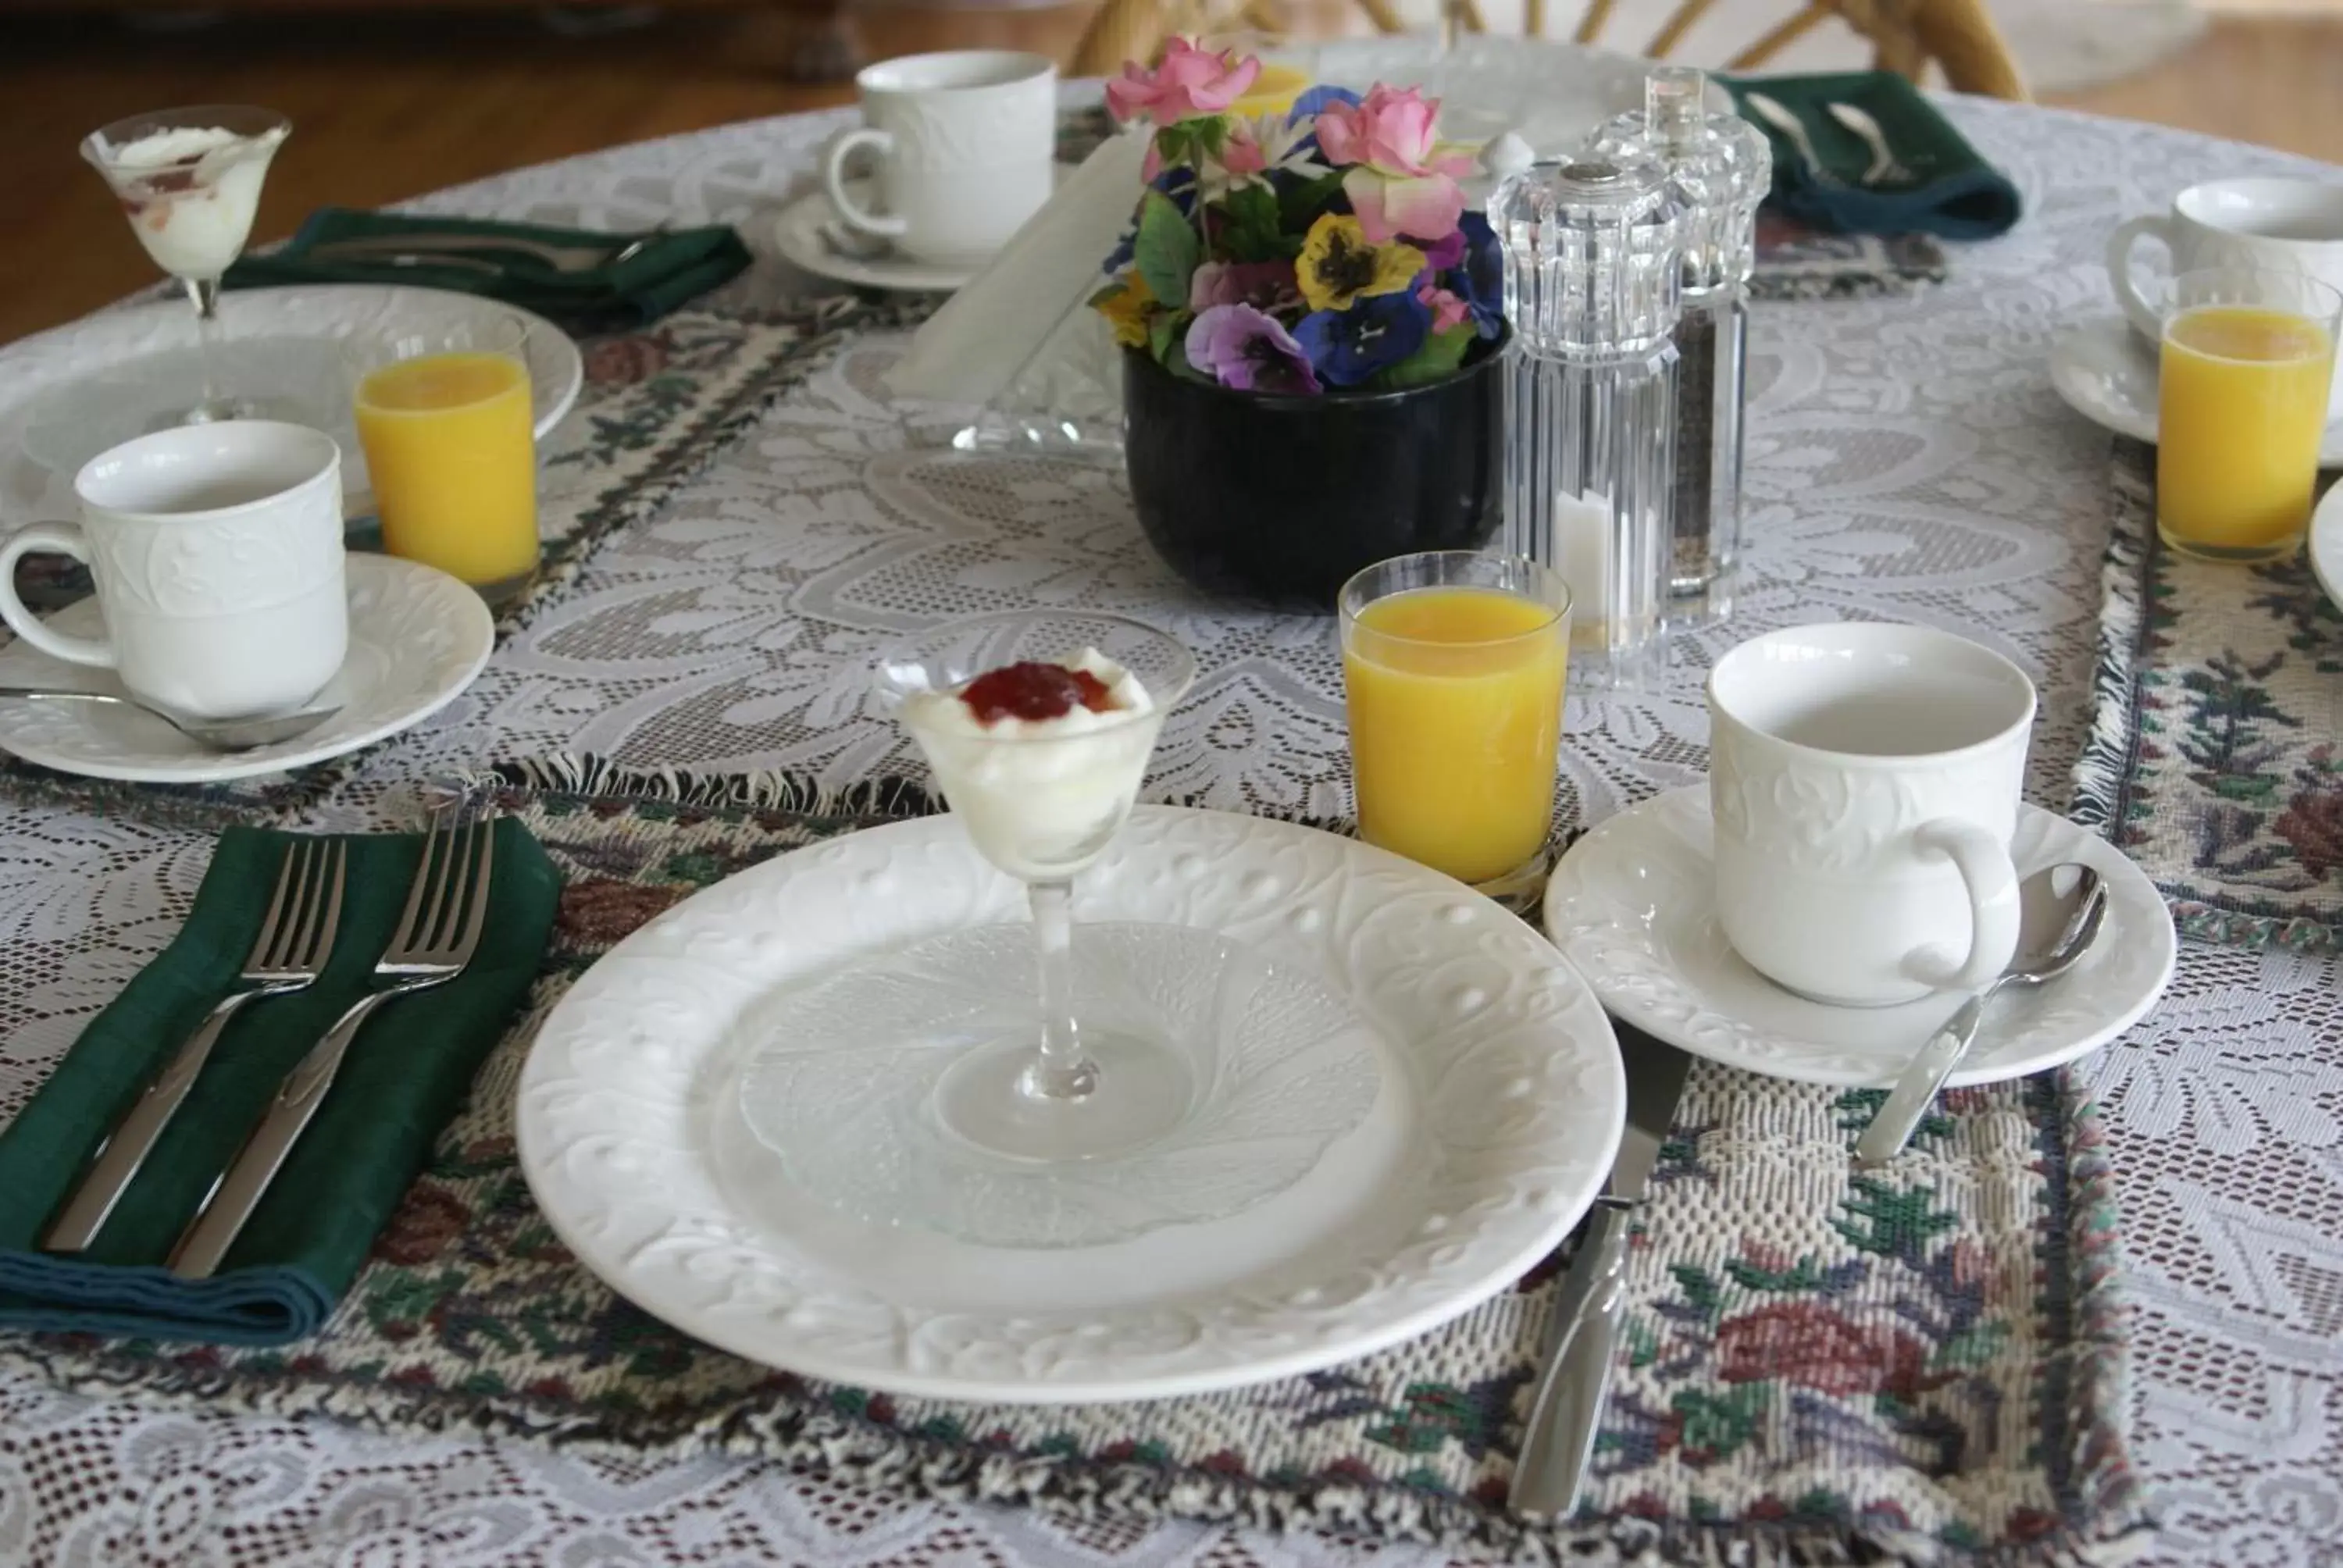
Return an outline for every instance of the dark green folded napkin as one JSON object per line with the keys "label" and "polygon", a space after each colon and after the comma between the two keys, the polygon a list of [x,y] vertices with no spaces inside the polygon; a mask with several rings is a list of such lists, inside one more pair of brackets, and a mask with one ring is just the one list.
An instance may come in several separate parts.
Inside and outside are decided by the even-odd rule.
{"label": "dark green folded napkin", "polygon": [[[1986,239],[2006,233],[2021,216],[2021,198],[2012,181],[1985,160],[1909,81],[1890,72],[1721,78],[1745,118],[1768,136],[1774,162],[1773,205],[1815,227],[1840,233],[1885,235],[1924,233],[1956,240]],[[1888,147],[1915,177],[1897,186],[1864,186],[1858,182],[1874,160],[1867,144],[1826,112],[1831,102],[1852,104],[1876,120]],[[1802,122],[1824,168],[1812,167],[1788,136],[1749,110],[1746,98],[1752,91],[1769,96]]]}
{"label": "dark green folded napkin", "polygon": [[229,270],[224,282],[230,288],[298,283],[407,284],[491,297],[540,314],[570,330],[587,333],[632,328],[649,323],[735,276],[749,265],[750,254],[731,227],[717,226],[660,233],[623,262],[583,271],[561,272],[545,259],[521,252],[465,251],[478,265],[399,264],[387,257],[316,257],[309,252],[330,241],[363,238],[411,238],[419,249],[427,249],[427,236],[454,234],[527,239],[559,247],[608,244],[614,252],[637,236],[457,217],[407,216],[329,207],[315,213],[290,241],[271,254],[245,256]]}
{"label": "dark green folded napkin", "polygon": [[284,1343],[312,1332],[332,1312],[536,978],[559,898],[560,876],[527,830],[509,819],[498,822],[490,910],[473,964],[454,982],[384,1004],[357,1035],[324,1103],[213,1279],[180,1282],[161,1266],[184,1226],[290,1070],[355,997],[397,928],[422,840],[417,835],[351,836],[341,925],[327,971],[303,993],[249,1003],[224,1032],[196,1082],[90,1249],[77,1255],[48,1255],[35,1249],[101,1140],[233,981],[258,930],[291,836],[242,828],[224,833],[183,930],[87,1027],[47,1082],[0,1136],[0,1328],[104,1332],[244,1344]]}

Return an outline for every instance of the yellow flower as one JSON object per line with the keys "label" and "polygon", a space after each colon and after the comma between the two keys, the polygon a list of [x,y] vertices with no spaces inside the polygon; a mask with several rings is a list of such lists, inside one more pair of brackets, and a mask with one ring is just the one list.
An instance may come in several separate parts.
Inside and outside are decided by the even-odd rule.
{"label": "yellow flower", "polygon": [[1424,255],[1414,246],[1395,243],[1375,246],[1367,243],[1358,218],[1328,213],[1321,216],[1310,229],[1295,267],[1302,295],[1312,310],[1344,311],[1359,299],[1394,293],[1409,288],[1426,265]]}
{"label": "yellow flower", "polygon": [[1121,290],[1097,299],[1095,307],[1110,321],[1117,343],[1128,347],[1137,347],[1148,345],[1151,315],[1157,304],[1141,276],[1135,269],[1126,275]]}

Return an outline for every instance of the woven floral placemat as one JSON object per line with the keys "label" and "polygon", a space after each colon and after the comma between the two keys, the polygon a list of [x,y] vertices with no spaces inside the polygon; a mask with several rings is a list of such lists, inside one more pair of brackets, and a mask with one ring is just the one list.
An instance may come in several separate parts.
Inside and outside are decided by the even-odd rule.
{"label": "woven floral placemat", "polygon": [[508,770],[496,795],[545,842],[569,879],[554,947],[529,1018],[499,1050],[336,1317],[310,1342],[266,1352],[75,1337],[0,1337],[0,1360],[77,1389],[238,1410],[327,1414],[392,1431],[463,1431],[649,1454],[723,1451],[951,1498],[984,1498],[1096,1518],[1192,1517],[1553,1557],[1595,1551],[1743,1563],[1986,1556],[1996,1562],[2114,1561],[2148,1529],[2126,1453],[2123,1328],[2115,1297],[2111,1189],[2098,1115],[2063,1075],[1949,1094],[1908,1155],[1883,1176],[1854,1176],[1846,1151],[1879,1095],[1783,1084],[1703,1065],[1694,1075],[1632,1255],[1626,1330],[1586,1511],[1566,1525],[1531,1525],[1502,1506],[1558,1258],[1458,1321],[1394,1349],[1322,1372],[1209,1397],[1091,1407],[989,1407],[908,1400],[800,1379],[714,1351],[639,1312],[573,1261],[538,1214],[514,1161],[512,1096],[534,1024],[598,954],[677,900],[760,859],[865,823],[930,809],[917,789],[882,782],[835,796],[781,776],[692,780],[575,762]]}
{"label": "woven floral placemat", "polygon": [[2343,948],[2343,615],[2328,598],[2302,556],[2257,568],[2197,561],[2162,548],[2155,526],[2153,447],[2119,438],[2110,469],[2110,539],[2105,561],[2094,731],[2077,770],[2077,819],[2095,825],[2145,869],[2171,901],[2182,932],[2198,940],[2323,953]]}
{"label": "woven floral placemat", "polygon": [[[688,307],[639,330],[587,340],[581,345],[585,376],[578,404],[547,444],[539,488],[540,571],[528,593],[507,611],[498,628],[499,638],[521,627],[568,591],[586,559],[615,530],[654,512],[732,447],[775,402],[830,362],[841,346],[863,331],[915,325],[934,309],[932,297],[830,297],[750,317]],[[367,754],[362,750],[305,769],[214,786],[130,785],[59,773],[0,754],[0,791],[107,809],[128,809],[148,819],[206,824],[222,819],[221,812],[291,812],[323,798]],[[26,565],[19,584],[27,603],[45,613],[91,591],[85,569],[62,557],[42,556]],[[368,529],[351,533],[352,548],[371,548],[379,536]]]}

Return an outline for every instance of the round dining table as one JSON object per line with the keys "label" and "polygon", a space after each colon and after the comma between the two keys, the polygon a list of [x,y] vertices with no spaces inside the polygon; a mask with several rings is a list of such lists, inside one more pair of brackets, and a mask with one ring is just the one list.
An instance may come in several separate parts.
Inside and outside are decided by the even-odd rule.
{"label": "round dining table", "polygon": [[[935,467],[880,375],[904,335],[864,333],[659,508],[605,539],[568,591],[503,643],[467,697],[366,768],[417,778],[555,754],[708,770],[787,769],[839,782],[917,766],[860,696],[861,649],[885,629],[1001,603],[1083,601],[1156,618],[1197,649],[1206,681],[1165,730],[1150,793],[1221,808],[1339,819],[1350,807],[1340,687],[1323,621],[1222,610],[1182,595],[1139,546],[1112,468],[1079,463]],[[2101,249],[2111,228],[2210,176],[2343,171],[2195,135],[2017,104],[1943,98],[1945,112],[2023,192],[2026,217],[2006,238],[1951,247],[1946,280],[1914,291],[1758,307],[1753,314],[1745,590],[1731,625],[1695,638],[1661,697],[1571,704],[1564,777],[1583,820],[1704,776],[1701,668],[1740,636],[1803,620],[1875,617],[1947,628],[2006,653],[2033,675],[2043,696],[2028,793],[2063,810],[2089,722],[2112,438],[2058,401],[2046,363],[2061,328],[2113,309]],[[887,1493],[737,1457],[650,1462],[456,1434],[394,1437],[340,1424],[70,1393],[15,1372],[0,1380],[0,1562],[69,1564],[134,1562],[403,1564],[979,1563],[1026,1568],[1337,1564],[1369,1554],[1355,1543],[1187,1523],[1104,1525]],[[2331,1561],[2343,1545],[2343,963],[2282,951],[2185,945],[2174,985],[2154,1015],[2082,1064],[2109,1111],[2129,1299],[2133,1455],[2162,1521],[2157,1560],[2252,1564]],[[208,838],[65,802],[0,804],[0,1120],[19,1110],[82,1025],[170,937],[203,873]],[[853,116],[845,111],[750,122],[533,167],[423,199],[415,209],[608,228],[731,223],[759,256],[717,303],[744,309],[832,288],[780,261],[771,234],[780,206],[812,187],[820,145]],[[1383,1545],[1379,1563],[1438,1557],[1431,1548]]]}

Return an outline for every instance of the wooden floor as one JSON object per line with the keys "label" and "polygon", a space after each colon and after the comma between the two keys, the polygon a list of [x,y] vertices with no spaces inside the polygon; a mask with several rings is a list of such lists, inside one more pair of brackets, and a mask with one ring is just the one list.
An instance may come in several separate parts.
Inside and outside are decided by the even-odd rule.
{"label": "wooden floor", "polygon": [[[194,101],[255,101],[282,109],[297,127],[271,176],[257,236],[280,236],[318,205],[373,206],[495,172],[644,137],[849,100],[850,88],[790,85],[782,71],[792,35],[776,15],[677,15],[643,31],[595,38],[558,37],[528,15],[241,17],[189,34],[142,32],[113,19],[35,20],[0,15],[0,213],[8,214],[8,244],[0,247],[0,342],[61,322],[152,280],[154,274],[98,178],[74,154],[85,129],[141,108]],[[2193,128],[2343,161],[2343,17],[2222,17],[2187,55],[2134,80],[2058,98],[2080,107]],[[980,45],[1036,48],[1065,58],[1088,15],[1091,0],[1065,6],[1004,12],[876,7],[860,12],[863,45],[872,55]]]}

